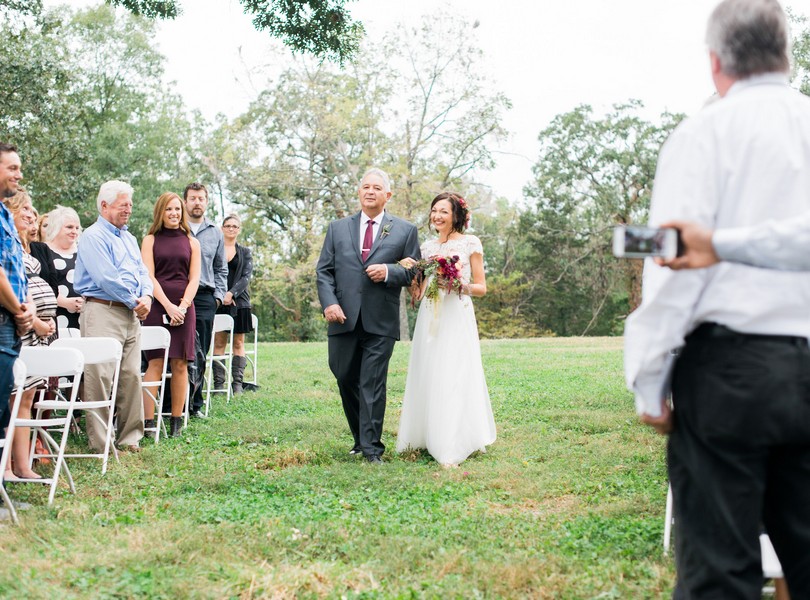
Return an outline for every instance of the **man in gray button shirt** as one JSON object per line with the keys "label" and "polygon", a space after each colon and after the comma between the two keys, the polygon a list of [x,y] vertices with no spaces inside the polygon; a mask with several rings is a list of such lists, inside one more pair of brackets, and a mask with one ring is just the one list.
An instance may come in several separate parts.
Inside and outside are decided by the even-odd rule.
{"label": "man in gray button shirt", "polygon": [[[214,317],[217,309],[221,304],[227,289],[227,280],[228,270],[225,254],[223,234],[217,226],[205,217],[208,201],[207,189],[201,183],[191,183],[184,189],[184,199],[189,225],[193,235],[199,240],[201,248],[201,268],[199,288],[194,299],[196,318],[196,327],[203,355],[207,353],[211,345]],[[198,358],[196,362],[197,376],[192,384],[192,394],[190,412],[193,417],[204,417],[203,406],[202,383],[205,371],[205,361]]]}

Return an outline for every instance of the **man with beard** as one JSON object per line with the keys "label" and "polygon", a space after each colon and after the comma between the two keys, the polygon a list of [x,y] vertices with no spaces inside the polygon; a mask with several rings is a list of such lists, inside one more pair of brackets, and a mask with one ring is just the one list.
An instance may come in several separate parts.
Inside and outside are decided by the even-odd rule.
{"label": "man with beard", "polygon": [[[13,365],[20,351],[20,335],[30,330],[35,314],[34,304],[28,301],[27,281],[23,263],[23,249],[10,212],[4,205],[0,203],[0,437],[5,437],[5,430],[10,416],[8,400],[13,383]],[[21,161],[15,146],[0,142],[0,201],[16,195],[22,176]]]}
{"label": "man with beard", "polygon": [[210,347],[216,310],[221,304],[227,289],[228,268],[225,253],[224,239],[221,230],[204,216],[208,205],[208,196],[206,186],[197,182],[188,184],[184,191],[184,199],[188,222],[192,233],[200,243],[201,251],[201,267],[199,287],[194,302],[196,317],[196,328],[199,339],[199,349],[195,363],[196,375],[191,385],[193,394],[191,398],[190,414],[194,417],[204,417],[203,404],[202,383],[205,371],[205,355]]}

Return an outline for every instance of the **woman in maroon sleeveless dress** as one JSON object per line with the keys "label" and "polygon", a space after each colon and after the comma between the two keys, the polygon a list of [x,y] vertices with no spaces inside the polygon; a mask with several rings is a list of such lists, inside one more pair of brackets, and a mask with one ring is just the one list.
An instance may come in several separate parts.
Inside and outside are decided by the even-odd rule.
{"label": "woman in maroon sleeveless dress", "polygon": [[[171,370],[171,417],[170,436],[179,435],[182,427],[182,413],[188,385],[188,361],[194,360],[195,333],[195,316],[193,300],[198,287],[200,275],[200,244],[190,233],[183,203],[177,194],[168,192],[161,195],[156,202],[152,225],[142,243],[142,256],[153,283],[155,301],[143,325],[167,327],[171,335],[169,354]],[[163,350],[145,352],[148,364],[144,381],[160,381],[163,367]],[[155,427],[154,400],[144,393],[144,406],[145,428]]]}

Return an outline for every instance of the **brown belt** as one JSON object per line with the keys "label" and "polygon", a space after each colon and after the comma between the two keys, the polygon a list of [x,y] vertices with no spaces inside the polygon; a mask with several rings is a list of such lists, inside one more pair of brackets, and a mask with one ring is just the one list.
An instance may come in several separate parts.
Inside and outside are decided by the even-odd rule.
{"label": "brown belt", "polygon": [[102,304],[106,305],[110,307],[116,307],[128,309],[130,308],[128,306],[121,302],[101,299],[93,297],[85,297],[84,299],[89,302],[93,302]]}

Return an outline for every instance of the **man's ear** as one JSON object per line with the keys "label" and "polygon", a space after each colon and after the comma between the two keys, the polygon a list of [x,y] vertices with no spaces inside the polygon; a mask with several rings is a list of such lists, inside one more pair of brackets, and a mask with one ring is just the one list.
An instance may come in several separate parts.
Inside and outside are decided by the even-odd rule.
{"label": "man's ear", "polygon": [[722,71],[722,67],[719,56],[713,51],[709,51],[711,73],[714,75],[719,75]]}

